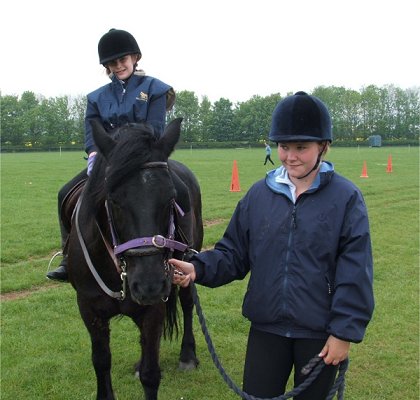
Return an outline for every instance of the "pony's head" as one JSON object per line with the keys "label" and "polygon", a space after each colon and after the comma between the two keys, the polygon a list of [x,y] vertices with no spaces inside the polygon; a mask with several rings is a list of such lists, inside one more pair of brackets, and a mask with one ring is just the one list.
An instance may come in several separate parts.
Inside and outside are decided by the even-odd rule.
{"label": "pony's head", "polygon": [[154,304],[168,298],[171,288],[171,271],[167,261],[173,250],[171,246],[174,232],[174,219],[176,191],[169,171],[167,161],[180,137],[180,127],[182,119],[176,119],[169,124],[161,138],[156,139],[151,128],[145,124],[130,124],[121,128],[111,136],[107,133],[99,122],[91,121],[93,136],[100,155],[90,178],[95,180],[104,193],[110,229],[116,257],[125,263],[129,290],[133,301],[142,304]]}

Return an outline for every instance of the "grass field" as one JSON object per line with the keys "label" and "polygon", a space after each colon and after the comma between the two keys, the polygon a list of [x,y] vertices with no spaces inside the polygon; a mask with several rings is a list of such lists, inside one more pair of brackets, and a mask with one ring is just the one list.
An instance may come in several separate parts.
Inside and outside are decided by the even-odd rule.
{"label": "grass field", "polygon": [[[90,359],[90,339],[78,313],[74,290],[68,284],[56,284],[45,279],[49,259],[59,248],[59,234],[56,213],[56,195],[59,187],[86,165],[81,153],[1,154],[1,399],[95,399],[96,383]],[[349,370],[347,376],[346,399],[419,399],[419,148],[336,148],[332,147],[328,157],[335,165],[336,171],[347,177],[360,187],[365,197],[370,215],[375,267],[374,280],[376,309],[364,341],[352,347]],[[263,166],[264,148],[225,150],[178,150],[172,157],[185,163],[194,171],[200,182],[203,198],[203,215],[205,222],[205,247],[210,247],[222,234],[237,202],[256,180],[263,178],[268,167]],[[243,280],[215,290],[197,287],[209,330],[224,368],[237,384],[241,385],[242,370],[248,327],[248,323],[241,315],[241,302],[247,284]],[[162,400],[226,400],[238,398],[226,385],[213,365],[196,317],[195,326],[200,365],[197,370],[185,373],[176,370],[180,342],[162,342],[161,361],[163,377],[159,394]],[[142,398],[140,386],[131,373],[139,354],[137,330],[129,319],[112,320],[113,382],[118,399]],[[237,160],[241,192],[229,192],[233,160]],[[367,162],[368,178],[360,178],[363,161]],[[389,155],[392,155],[393,173],[385,173]]]}

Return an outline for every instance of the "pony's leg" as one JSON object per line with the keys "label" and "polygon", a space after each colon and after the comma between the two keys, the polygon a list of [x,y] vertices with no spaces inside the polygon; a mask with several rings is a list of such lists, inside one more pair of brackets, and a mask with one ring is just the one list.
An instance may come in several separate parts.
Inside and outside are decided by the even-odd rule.
{"label": "pony's leg", "polygon": [[[201,206],[200,204],[193,204],[194,209],[191,208],[191,200],[189,190],[183,181],[174,179],[174,181],[177,191],[177,200],[185,213],[182,217],[178,216],[177,223],[177,239],[182,241],[193,247],[197,245],[201,248],[202,238],[202,232],[201,215],[197,220],[197,213]],[[196,356],[196,349],[195,340],[193,332],[193,309],[194,305],[191,287],[180,288],[179,293],[179,297],[183,314],[183,335],[179,361],[179,368],[182,370],[188,370],[196,368],[199,362]],[[174,253],[175,258],[186,259],[181,254],[178,258]]]}
{"label": "pony's leg", "polygon": [[183,313],[183,334],[180,354],[179,363],[179,368],[182,370],[188,370],[196,368],[199,364],[199,360],[196,356],[196,349],[195,338],[193,332],[193,308],[194,306],[191,286],[179,289],[179,295],[181,306]]}
{"label": "pony's leg", "polygon": [[165,311],[164,304],[156,306],[149,306],[143,314],[132,318],[140,330],[140,336],[141,356],[139,361],[135,368],[143,388],[146,400],[157,400],[158,391],[161,379],[161,372],[159,364],[160,343],[163,332],[163,327]]}
{"label": "pony's leg", "polygon": [[97,400],[115,400],[112,386],[111,375],[111,362],[110,339],[109,319],[101,318],[95,315],[91,312],[87,310],[87,305],[82,305],[79,301],[79,307],[80,313],[91,338],[91,355],[97,381]]}

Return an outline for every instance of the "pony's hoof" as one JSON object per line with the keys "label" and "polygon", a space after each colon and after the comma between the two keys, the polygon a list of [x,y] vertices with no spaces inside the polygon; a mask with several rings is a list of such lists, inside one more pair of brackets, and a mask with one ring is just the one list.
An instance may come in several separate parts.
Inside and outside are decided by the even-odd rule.
{"label": "pony's hoof", "polygon": [[189,370],[196,369],[199,363],[199,361],[197,360],[190,360],[186,362],[180,361],[179,364],[179,370],[185,371]]}

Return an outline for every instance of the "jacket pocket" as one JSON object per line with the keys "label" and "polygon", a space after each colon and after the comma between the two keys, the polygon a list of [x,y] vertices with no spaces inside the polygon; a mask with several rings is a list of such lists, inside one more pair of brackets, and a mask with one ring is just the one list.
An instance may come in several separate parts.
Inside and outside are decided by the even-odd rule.
{"label": "jacket pocket", "polygon": [[147,117],[147,113],[148,109],[147,103],[142,101],[136,100],[136,101],[133,106],[135,118],[135,122],[146,121]]}

